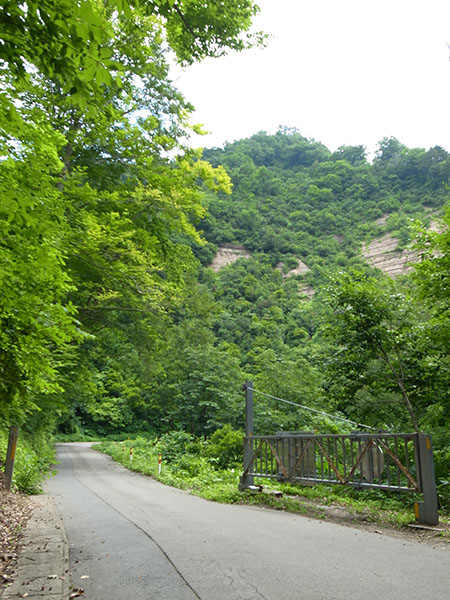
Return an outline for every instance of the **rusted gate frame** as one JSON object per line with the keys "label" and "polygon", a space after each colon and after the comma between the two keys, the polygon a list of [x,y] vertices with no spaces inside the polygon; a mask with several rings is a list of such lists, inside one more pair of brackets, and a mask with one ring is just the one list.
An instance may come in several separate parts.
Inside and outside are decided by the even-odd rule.
{"label": "rusted gate frame", "polygon": [[313,439],[309,439],[305,447],[298,457],[292,469],[292,472],[295,473],[307,451],[309,448],[313,443]]}
{"label": "rusted gate frame", "polygon": [[[244,466],[244,470],[243,474],[244,476],[249,474],[251,466],[252,466],[260,451],[264,442],[264,438],[261,438],[260,444],[256,450],[255,452],[252,447],[252,455],[250,460],[248,464]],[[254,438],[250,438],[249,442],[251,443]]]}
{"label": "rusted gate frame", "polygon": [[[264,441],[268,445],[271,450],[274,457],[279,468],[287,480],[289,477],[288,472],[286,471],[284,466],[282,462],[278,456],[276,451],[270,443],[266,437],[257,438],[253,438],[253,440],[257,439],[261,440],[259,445],[253,453],[250,461],[248,465],[244,466],[244,470],[243,474],[247,476],[250,472],[250,468],[253,464],[258,455],[261,452]],[[265,474],[260,476],[266,476]]]}
{"label": "rusted gate frame", "polygon": [[[353,434],[348,436],[336,435],[315,435],[271,436],[254,436],[252,440],[252,446],[260,441],[256,449],[252,448],[252,455],[251,459],[244,469],[244,475],[262,476],[272,478],[276,476],[268,474],[268,459],[266,455],[266,473],[261,473],[256,469],[251,469],[255,460],[261,452],[264,445],[269,447],[279,470],[285,480],[292,480],[308,482],[340,483],[359,487],[406,491],[420,491],[418,483],[409,471],[389,447],[382,438],[405,439],[405,456],[407,456],[407,441],[415,442],[414,434],[365,434],[357,437]],[[409,482],[412,488],[401,486],[398,479],[398,485],[392,485],[388,474],[388,485],[352,481],[356,471],[372,446],[382,447]],[[311,445],[316,446],[328,464],[329,474],[332,470],[338,479],[323,478],[323,465],[321,471],[322,478],[295,477],[295,473]],[[285,442],[289,444],[291,439],[301,439],[306,440],[306,444],[295,460],[293,467],[287,469],[271,441],[282,441],[283,453],[285,449]],[[355,462],[353,456],[353,449],[351,452],[353,465],[349,472],[345,473],[348,466],[346,461],[344,439],[349,439],[351,443],[360,440],[365,443]],[[326,440],[329,448],[331,440],[334,440],[336,459],[337,457],[337,439],[342,441],[344,475],[340,472],[339,467],[334,461],[330,453],[324,447],[320,440]]]}
{"label": "rusted gate frame", "polygon": [[[425,433],[405,434],[390,434],[386,433],[372,434],[360,432],[346,436],[338,435],[314,435],[305,432],[301,433],[293,432],[288,441],[288,471],[283,463],[285,456],[285,433],[274,436],[253,436],[253,383],[247,380],[244,385],[246,405],[244,455],[244,471],[239,483],[239,490],[253,489],[255,476],[280,479],[291,480],[309,485],[316,483],[335,483],[351,485],[355,487],[414,492],[420,492],[423,498],[423,502],[415,502],[415,512],[416,520],[427,525],[436,525],[439,521],[436,482],[431,437]],[[296,458],[290,469],[291,459],[290,444],[293,437],[308,440]],[[382,449],[387,459],[386,466],[378,453],[374,463],[373,456],[369,455],[368,466],[361,464],[372,446]],[[265,445],[265,473],[257,473],[257,458]],[[410,447],[408,441],[413,441],[414,460],[417,476],[417,482],[411,473],[409,457]],[[403,447],[406,466],[400,461],[398,439],[404,439]],[[309,458],[306,467],[302,459],[313,444],[312,467]],[[341,442],[343,474],[339,471],[340,457],[339,459],[338,438]],[[316,442],[319,450],[320,475],[323,479],[317,477],[317,461]],[[402,475],[412,487],[404,487],[401,483]],[[359,449],[355,461],[354,444],[357,440]],[[359,482],[353,479],[359,466],[360,473]],[[397,485],[392,484],[392,467],[394,469]],[[283,456],[279,457],[278,446],[281,439]],[[347,473],[347,460],[351,456],[351,469]],[[328,479],[324,470],[324,458],[327,462]],[[388,441],[394,438],[394,451],[390,447]],[[296,477],[296,471],[300,467],[302,477]],[[349,452],[346,452],[346,440],[350,441]],[[334,441],[334,454],[336,465],[333,459],[333,448],[330,441]],[[305,477],[305,470],[308,475],[313,471],[314,477]],[[260,466],[263,471],[263,459],[261,455]],[[374,471],[374,464],[378,464],[378,472]],[[270,469],[269,467],[268,446],[270,450]],[[274,471],[274,457],[278,470]],[[320,441],[323,437],[325,441],[324,446]],[[332,479],[332,470],[337,479]],[[252,468],[256,459],[256,470]],[[274,446],[268,440],[275,441]],[[361,442],[366,442],[363,449]],[[260,444],[255,447],[258,439]],[[374,478],[379,483],[373,483]]]}
{"label": "rusted gate frame", "polygon": [[[379,445],[383,447],[386,452],[392,459],[398,467],[404,474],[415,490],[419,492],[419,486],[418,482],[414,479],[408,470],[402,464],[399,460],[392,452],[388,446],[380,439],[378,442]],[[416,455],[416,448],[415,453]]]}

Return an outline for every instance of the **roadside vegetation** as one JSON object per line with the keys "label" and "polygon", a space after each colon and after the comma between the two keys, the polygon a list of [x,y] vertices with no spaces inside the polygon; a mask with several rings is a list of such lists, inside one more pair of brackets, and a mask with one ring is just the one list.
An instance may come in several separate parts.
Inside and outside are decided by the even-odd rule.
{"label": "roadside vegetation", "polygon": [[[364,491],[335,485],[299,486],[255,478],[255,484],[263,487],[260,492],[238,492],[239,479],[242,472],[242,433],[226,425],[206,439],[195,437],[191,434],[176,432],[158,437],[139,436],[120,441],[103,441],[94,445],[95,449],[102,451],[129,469],[153,477],[162,483],[183,489],[206,499],[222,503],[258,505],[323,519],[332,518],[354,523],[369,523],[398,528],[402,528],[414,522],[414,501],[418,500],[419,496],[382,492],[374,490]],[[440,512],[442,527],[450,529],[450,511],[443,506]],[[161,472],[159,472],[159,456],[161,456]],[[446,531],[445,536],[450,538],[450,534]]]}
{"label": "roadside vegetation", "polygon": [[[170,81],[172,57],[184,64],[265,43],[262,33],[248,34],[258,9],[253,0],[224,0],[218,12],[213,2],[56,1],[12,0],[2,6],[4,21],[10,24],[7,39],[0,39],[0,372],[0,462],[5,455],[9,426],[21,426],[13,488],[34,494],[52,458],[51,440],[131,437],[129,443],[105,442],[100,447],[128,466],[209,498],[229,502],[251,502],[321,515],[328,504],[342,504],[372,520],[378,509],[401,525],[410,513],[409,500],[336,488],[302,488],[301,497],[289,486],[280,500],[269,494],[242,495],[237,492],[244,415],[241,384],[248,380],[267,395],[255,402],[255,433],[298,430],[333,431],[334,424],[273,401],[274,396],[383,430],[423,431],[432,435],[441,508],[450,512],[450,154],[444,148],[408,148],[393,137],[381,140],[372,161],[363,146],[340,147],[336,152],[288,127],[203,151],[190,147],[189,136],[201,128],[190,121],[195,110]],[[385,237],[393,242],[393,255],[413,257],[415,264],[393,279],[366,260],[363,249]],[[219,249],[243,248],[245,257],[217,271],[210,266]],[[162,454],[162,472],[158,474],[157,454]]]}
{"label": "roadside vegetation", "polygon": [[[17,491],[26,494],[36,494],[40,493],[43,478],[49,473],[54,457],[54,448],[50,438],[33,436],[21,431],[16,450],[14,468],[12,486],[13,491]],[[7,454],[8,436],[7,432],[0,430],[0,471],[4,472],[4,463],[3,461]]]}

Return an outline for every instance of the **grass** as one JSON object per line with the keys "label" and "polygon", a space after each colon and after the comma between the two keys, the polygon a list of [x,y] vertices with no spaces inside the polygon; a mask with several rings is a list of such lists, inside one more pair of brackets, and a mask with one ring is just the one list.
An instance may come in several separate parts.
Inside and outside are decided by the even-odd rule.
{"label": "grass", "polygon": [[[23,432],[19,432],[15,456],[12,486],[12,491],[19,491],[29,495],[32,494],[39,494],[42,490],[41,485],[46,473],[49,469],[53,459],[54,453],[52,446],[44,436],[38,436],[32,437]],[[8,430],[4,429],[0,429],[0,470],[4,470],[4,458],[6,459],[7,448],[8,444]]]}
{"label": "grass", "polygon": [[[178,433],[165,435],[159,439],[138,438],[120,442],[105,441],[95,445],[96,449],[108,454],[115,460],[130,469],[153,477],[162,483],[183,489],[206,499],[223,503],[261,506],[323,519],[330,518],[330,512],[339,512],[346,521],[369,523],[401,529],[414,522],[414,502],[420,500],[420,496],[375,490],[361,490],[334,485],[301,486],[255,478],[255,485],[263,485],[263,492],[238,492],[238,486],[242,468],[235,460],[225,468],[219,466],[221,460],[214,452],[218,449],[206,440],[198,440],[187,434]],[[449,514],[442,513],[441,522],[450,526]],[[158,457],[161,453],[162,457],[161,473],[158,468]],[[276,491],[282,492],[282,496],[275,495]],[[129,450],[133,448],[131,461]],[[450,538],[450,531],[444,535]]]}
{"label": "grass", "polygon": [[[183,489],[209,500],[222,503],[254,505],[301,514],[323,519],[330,518],[330,511],[340,513],[342,519],[353,522],[362,522],[398,528],[404,528],[414,521],[414,502],[421,499],[417,495],[382,492],[378,490],[361,490],[335,485],[299,486],[256,477],[255,484],[263,486],[263,493],[239,492],[238,486],[241,473],[242,433],[225,426],[205,441],[183,432],[173,432],[157,438],[147,435],[121,434],[113,440],[104,440],[94,445],[97,449],[110,455],[116,461],[133,470],[155,478],[165,484]],[[31,440],[26,435],[20,434],[17,448],[13,484],[13,489],[29,494],[40,493],[42,480],[52,461],[53,451],[49,440],[43,437]],[[441,534],[450,540],[450,519],[449,480],[441,480],[438,490],[443,508],[440,512],[440,526],[447,530]],[[76,436],[62,436],[54,441],[94,441],[99,437],[92,435],[84,436],[82,440]],[[6,456],[7,431],[0,429],[0,469],[2,456]],[[161,453],[162,459],[161,474],[158,468],[158,457]],[[275,496],[274,491],[282,491],[282,497]],[[130,462],[130,451],[133,447],[133,458]]]}

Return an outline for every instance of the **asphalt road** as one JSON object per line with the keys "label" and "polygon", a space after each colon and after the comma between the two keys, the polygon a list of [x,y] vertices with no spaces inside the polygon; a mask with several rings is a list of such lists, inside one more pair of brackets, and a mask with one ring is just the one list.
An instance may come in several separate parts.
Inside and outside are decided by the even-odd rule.
{"label": "asphalt road", "polygon": [[69,543],[69,559],[73,588],[84,588],[85,600],[300,600],[389,600],[450,600],[450,549],[396,537],[315,520],[291,514],[247,506],[223,505],[209,502],[128,471],[107,457],[81,444],[60,444],[58,448],[59,459],[58,474],[48,483],[48,491],[53,497],[63,519]]}

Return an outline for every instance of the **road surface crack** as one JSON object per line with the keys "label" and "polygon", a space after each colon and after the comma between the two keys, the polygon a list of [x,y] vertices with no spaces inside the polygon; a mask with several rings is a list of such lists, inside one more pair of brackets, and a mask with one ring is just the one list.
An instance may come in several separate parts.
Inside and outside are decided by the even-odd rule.
{"label": "road surface crack", "polygon": [[72,461],[72,468],[73,476],[81,485],[95,496],[101,501],[123,518],[144,534],[147,538],[151,540],[160,551],[175,571],[180,578],[198,600],[203,600],[196,590],[191,585],[164,549],[156,540],[153,536],[121,512],[115,507],[100,496],[76,476],[75,470]]}

